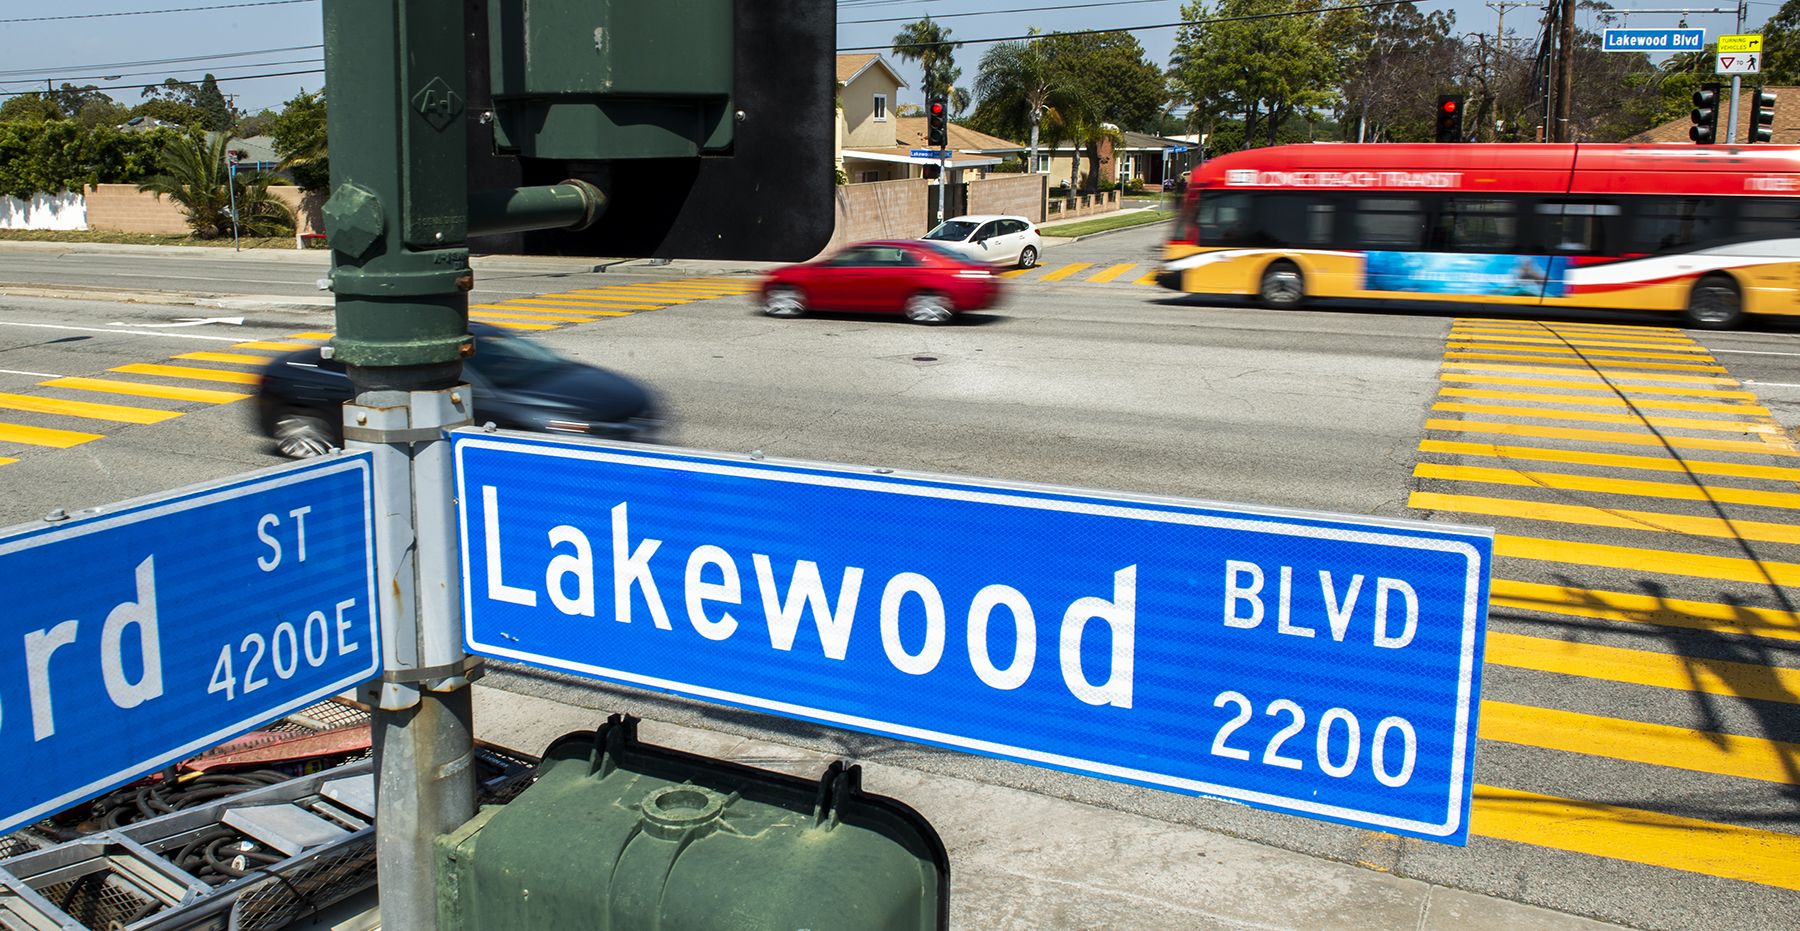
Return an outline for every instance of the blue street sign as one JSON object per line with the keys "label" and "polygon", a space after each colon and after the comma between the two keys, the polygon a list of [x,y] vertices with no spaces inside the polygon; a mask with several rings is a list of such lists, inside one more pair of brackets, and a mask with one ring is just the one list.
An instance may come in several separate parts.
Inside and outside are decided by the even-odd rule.
{"label": "blue street sign", "polygon": [[1457,844],[1467,841],[1492,530],[999,482],[520,435],[459,431],[453,434],[464,579],[465,639],[470,652],[817,722],[1126,782],[1239,801],[1273,810]]}
{"label": "blue street sign", "polygon": [[1165,149],[1166,152],[1177,153],[1188,151],[1188,147],[1181,146],[1179,147],[1172,147]]}
{"label": "blue street sign", "polygon": [[941,160],[951,158],[953,153],[949,150],[915,149],[910,151],[911,157],[918,158],[925,158]]}
{"label": "blue street sign", "polygon": [[1603,50],[1609,52],[1663,52],[1704,50],[1706,43],[1704,29],[1694,28],[1672,29],[1636,29],[1610,28],[1603,31]]}
{"label": "blue street sign", "polygon": [[7,579],[8,605],[0,631],[0,749],[25,768],[0,788],[0,833],[7,832],[206,749],[379,674],[369,456],[365,452],[285,466],[83,512],[57,523],[40,522],[0,532],[0,578]]}

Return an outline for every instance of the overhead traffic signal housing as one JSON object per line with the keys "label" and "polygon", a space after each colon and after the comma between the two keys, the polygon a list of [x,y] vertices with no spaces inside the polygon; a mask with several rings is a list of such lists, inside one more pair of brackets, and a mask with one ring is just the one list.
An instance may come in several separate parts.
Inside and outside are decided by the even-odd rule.
{"label": "overhead traffic signal housing", "polygon": [[1713,144],[1717,142],[1717,120],[1721,85],[1717,83],[1702,84],[1692,96],[1694,107],[1690,115],[1692,126],[1690,130],[1690,139],[1697,144]]}
{"label": "overhead traffic signal housing", "polygon": [[1462,141],[1463,118],[1466,96],[1461,94],[1443,94],[1438,97],[1436,108],[1436,141],[1440,143],[1456,143]]}
{"label": "overhead traffic signal housing", "polygon": [[1766,143],[1772,140],[1772,124],[1774,120],[1774,110],[1777,98],[1776,94],[1766,88],[1759,88],[1753,98],[1753,105],[1748,143]]}
{"label": "overhead traffic signal housing", "polygon": [[927,102],[927,146],[933,149],[942,149],[948,146],[948,112],[947,101],[942,98],[933,98]]}

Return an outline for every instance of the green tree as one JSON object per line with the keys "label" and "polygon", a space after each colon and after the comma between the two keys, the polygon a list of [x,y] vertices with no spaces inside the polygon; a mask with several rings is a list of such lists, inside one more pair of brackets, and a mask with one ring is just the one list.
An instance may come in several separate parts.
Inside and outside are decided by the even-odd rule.
{"label": "green tree", "polygon": [[1786,0],[1773,16],[1768,19],[1762,28],[1763,42],[1763,83],[1772,86],[1791,86],[1800,83],[1800,0]]}
{"label": "green tree", "polygon": [[1317,110],[1336,104],[1342,83],[1354,64],[1354,40],[1359,30],[1361,11],[1324,11],[1318,0],[1218,0],[1217,6],[1208,6],[1205,0],[1193,0],[1182,8],[1183,20],[1218,20],[1180,28],[1169,68],[1206,120],[1213,123],[1226,114],[1241,116],[1246,145],[1261,136],[1270,145],[1278,143],[1284,122],[1297,115],[1310,119]]}
{"label": "green tree", "polygon": [[218,87],[216,80],[212,74],[208,73],[204,77],[194,103],[197,108],[206,114],[211,130],[224,132],[232,130],[236,121],[234,114]]}
{"label": "green tree", "polygon": [[1096,119],[1132,131],[1154,132],[1167,96],[1163,71],[1147,59],[1138,40],[1126,31],[1095,34],[1075,34],[1053,33],[1040,40],[1044,52],[1073,85],[1079,86]]}
{"label": "green tree", "polygon": [[55,193],[97,183],[136,183],[150,173],[162,148],[176,137],[166,129],[144,133],[121,133],[108,124],[90,127],[68,120],[0,123],[0,193],[24,199],[39,193]]}
{"label": "green tree", "polygon": [[0,106],[0,122],[18,122],[33,123],[60,120],[64,119],[64,114],[54,101],[36,92],[15,95]]}
{"label": "green tree", "polygon": [[273,136],[275,152],[283,159],[281,167],[293,177],[296,184],[303,190],[327,190],[330,185],[330,176],[327,129],[327,104],[325,90],[310,94],[302,89],[294,98],[286,102],[281,113],[276,116],[268,131]]}
{"label": "green tree", "polygon": [[58,106],[64,115],[71,118],[77,116],[90,102],[99,101],[107,103],[113,103],[110,97],[103,93],[94,85],[87,85],[78,88],[65,81],[58,90],[47,93],[46,96]]}
{"label": "green tree", "polygon": [[85,102],[74,118],[85,127],[115,127],[123,123],[129,116],[129,110],[107,97],[101,95]]}
{"label": "green tree", "polygon": [[975,86],[976,108],[972,122],[985,131],[1011,138],[1029,137],[1028,170],[1036,171],[1040,138],[1046,118],[1057,104],[1065,103],[1078,94],[1078,90],[1039,47],[1036,39],[995,44],[982,57]]}
{"label": "green tree", "polygon": [[138,190],[157,193],[159,200],[166,196],[181,209],[194,235],[208,239],[233,233],[232,203],[235,194],[237,231],[250,235],[271,236],[293,231],[294,215],[286,203],[268,191],[272,177],[230,172],[225,157],[232,136],[228,133],[214,133],[210,143],[198,133],[191,133],[163,149],[158,160],[158,173],[139,183]]}
{"label": "green tree", "polygon": [[906,25],[894,38],[893,52],[900,60],[921,62],[925,76],[922,89],[927,99],[938,97],[948,98],[961,72],[954,64],[954,50],[962,44],[949,41],[952,31],[927,17],[918,22]]}
{"label": "green tree", "polygon": [[145,101],[132,108],[128,113],[128,117],[142,116],[157,119],[186,128],[204,130],[209,128],[209,117],[202,111],[191,105],[180,103],[174,100],[159,98]]}

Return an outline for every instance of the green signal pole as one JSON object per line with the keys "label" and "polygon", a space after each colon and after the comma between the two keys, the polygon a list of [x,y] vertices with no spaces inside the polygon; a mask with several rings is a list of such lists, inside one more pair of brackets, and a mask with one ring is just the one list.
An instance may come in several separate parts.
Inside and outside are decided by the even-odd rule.
{"label": "green signal pole", "polygon": [[461,580],[447,430],[471,423],[473,396],[460,374],[475,345],[468,331],[468,295],[475,284],[465,240],[472,233],[587,226],[605,210],[606,196],[588,183],[470,192],[467,188],[464,5],[458,0],[323,0],[332,193],[323,211],[332,254],[331,287],[336,296],[336,332],[328,351],[343,363],[357,393],[344,410],[346,446],[372,453],[384,674],[360,691],[371,707],[377,774],[377,843],[382,927],[388,931],[435,931],[438,925],[433,839],[458,827],[475,814],[471,681],[478,675],[476,663],[462,651]]}

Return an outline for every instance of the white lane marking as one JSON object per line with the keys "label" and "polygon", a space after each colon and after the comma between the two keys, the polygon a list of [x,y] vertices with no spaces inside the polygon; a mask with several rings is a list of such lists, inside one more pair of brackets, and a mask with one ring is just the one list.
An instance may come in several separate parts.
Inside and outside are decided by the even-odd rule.
{"label": "white lane marking", "polygon": [[1740,379],[1740,383],[1748,385],[1755,385],[1767,387],[1793,387],[1800,388],[1800,384],[1790,383],[1784,383],[1764,382],[1745,379]]}
{"label": "white lane marking", "polygon": [[244,341],[246,337],[242,336],[224,337],[185,333],[166,333],[61,325],[0,321],[0,326],[11,326],[87,332],[205,340],[235,343]]}
{"label": "white lane marking", "polygon": [[61,378],[66,377],[58,374],[0,369],[0,374],[7,374],[22,375],[36,377]]}
{"label": "white lane marking", "polygon": [[[176,322],[157,324],[140,324],[134,325],[146,328],[163,328],[186,327],[217,323],[232,325],[242,325],[245,318],[241,317],[235,317],[229,318],[222,317],[218,318],[177,318]],[[112,322],[107,326],[134,326],[121,322]]]}
{"label": "white lane marking", "polygon": [[1710,349],[1708,351],[1714,354],[1724,353],[1741,354],[1749,354],[1779,356],[1800,356],[1800,353],[1782,352],[1741,350],[1719,349]]}

